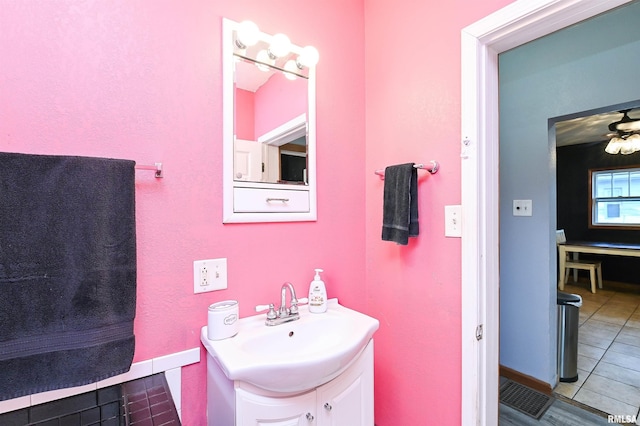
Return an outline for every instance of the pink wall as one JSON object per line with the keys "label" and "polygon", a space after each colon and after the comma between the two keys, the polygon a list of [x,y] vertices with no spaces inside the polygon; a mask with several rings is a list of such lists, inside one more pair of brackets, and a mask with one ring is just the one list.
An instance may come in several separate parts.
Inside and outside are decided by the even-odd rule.
{"label": "pink wall", "polygon": [[[3,1],[0,24],[0,151],[98,156],[133,159],[144,164],[164,161],[166,177],[157,181],[151,172],[137,172],[138,302],[135,329],[137,340],[135,362],[199,346],[200,329],[206,322],[206,307],[214,301],[238,298],[242,317],[253,314],[253,305],[277,301],[281,284],[291,280],[301,294],[306,293],[314,267],[324,267],[329,297],[339,297],[344,304],[363,311],[367,306],[364,263],[365,244],[364,95],[363,10],[361,1],[328,0],[315,4],[290,0],[189,1],[115,0],[60,0],[43,2]],[[222,225],[221,17],[237,20],[252,19],[267,33],[286,32],[297,45],[314,44],[321,53],[317,89],[322,95],[317,103],[318,141],[318,221],[311,223]],[[183,369],[183,421],[188,426],[205,424],[206,382],[205,353],[202,349],[202,363]],[[228,257],[229,290],[193,295],[193,259]]]}
{"label": "pink wall", "polygon": [[[365,0],[366,180],[366,266],[368,311],[380,319],[381,327],[376,334],[375,375],[376,425],[381,426],[410,425],[460,425],[461,393],[461,239],[444,238],[444,205],[460,204],[460,30],[510,2],[505,0],[435,2]],[[405,247],[380,241],[381,210],[383,182],[373,176],[372,171],[390,164],[408,162],[427,162],[433,159],[440,161],[441,171],[432,176],[422,171],[419,187],[420,236]]]}
{"label": "pink wall", "polygon": [[256,140],[255,133],[255,96],[254,92],[236,88],[235,93],[235,106],[236,110],[235,119],[235,134],[238,139],[247,140]]}
{"label": "pink wall", "polygon": [[[251,315],[254,304],[276,301],[280,284],[288,279],[304,294],[314,267],[323,267],[330,297],[339,297],[344,304],[379,318],[382,326],[376,335],[376,424],[382,426],[460,423],[460,240],[444,238],[443,205],[460,203],[460,29],[510,2],[506,0],[430,2],[371,0],[329,0],[313,3],[289,0],[191,1],[112,0],[108,1],[57,0],[53,2],[4,2],[0,16],[0,149],[6,151],[132,158],[142,163],[165,162],[166,178],[156,181],[148,171],[137,175],[138,261],[137,361],[199,346],[200,327],[206,323],[206,306],[215,301],[236,297],[241,303],[241,316]],[[222,176],[220,32],[222,15],[235,20],[252,19],[267,33],[285,32],[299,45],[313,44],[319,49],[317,118],[318,126],[318,221],[313,223],[221,225]],[[382,182],[372,174],[375,169],[404,161],[424,162],[439,159],[443,170],[420,180],[421,236],[404,247],[380,241]],[[183,369],[183,418],[185,426],[205,424],[205,352],[200,364]],[[229,290],[193,295],[192,260],[228,257]]]}
{"label": "pink wall", "polygon": [[293,80],[288,80],[281,72],[274,75],[263,85],[256,91],[255,98],[255,133],[256,139],[283,124],[307,112],[308,88],[307,80],[300,78]]}

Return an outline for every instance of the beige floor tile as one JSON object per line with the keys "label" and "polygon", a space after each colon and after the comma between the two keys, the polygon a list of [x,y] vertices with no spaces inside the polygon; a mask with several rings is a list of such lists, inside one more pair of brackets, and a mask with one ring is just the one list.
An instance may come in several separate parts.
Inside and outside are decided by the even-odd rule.
{"label": "beige floor tile", "polygon": [[627,343],[622,343],[618,341],[614,341],[608,350],[611,351],[625,354],[638,357],[640,354],[640,347],[626,344]]}
{"label": "beige floor tile", "polygon": [[625,326],[634,328],[639,329],[640,329],[640,316],[633,315],[633,316],[629,318],[625,325]]}
{"label": "beige floor tile", "polygon": [[603,357],[602,356],[602,361],[616,365],[636,371],[640,371],[640,357],[630,355],[622,353],[611,351],[607,351]]}
{"label": "beige floor tile", "polygon": [[578,342],[578,354],[581,355],[598,360],[602,358],[606,350],[606,349],[593,346]]}
{"label": "beige floor tile", "polygon": [[636,407],[640,407],[640,388],[616,381],[599,375],[591,374],[580,389],[586,389],[625,403]]}
{"label": "beige floor tile", "polygon": [[628,304],[615,304],[607,303],[597,311],[599,312],[612,313],[622,315],[627,315],[627,319],[632,316],[635,312],[637,305],[633,304],[634,305]]}
{"label": "beige floor tile", "polygon": [[626,323],[630,316],[630,315],[623,312],[614,311],[604,312],[601,309],[590,318],[614,324],[623,325]]}
{"label": "beige floor tile", "polygon": [[577,365],[578,369],[583,370],[589,372],[593,371],[593,370],[599,361],[599,359],[596,359],[585,356],[578,354]]}
{"label": "beige floor tile", "polygon": [[604,349],[606,349],[610,346],[613,341],[614,337],[603,337],[602,335],[598,335],[593,333],[582,333],[580,330],[578,338],[579,342],[592,346]]}
{"label": "beige floor tile", "polygon": [[590,318],[584,325],[580,330],[591,330],[609,333],[612,335],[617,335],[624,325],[614,324],[609,322],[598,320],[594,318]]}
{"label": "beige floor tile", "polygon": [[579,328],[578,335],[579,342],[606,349],[610,345],[617,336],[619,332],[600,328],[593,326],[593,320],[589,320],[584,325]]}
{"label": "beige floor tile", "polygon": [[617,336],[614,341],[617,342],[626,344],[637,347],[636,355],[640,357],[640,329],[635,328],[631,327],[624,327]]}
{"label": "beige floor tile", "polygon": [[602,304],[587,300],[583,300],[583,304],[580,308],[580,314],[583,315],[590,316],[594,314],[602,305]]}
{"label": "beige floor tile", "polygon": [[613,290],[603,290],[600,294],[608,296],[607,302],[615,302],[632,303],[638,296],[638,294],[626,292],[617,291]]}
{"label": "beige floor tile", "polygon": [[572,399],[576,394],[580,388],[580,386],[573,383],[567,383],[561,382],[555,387],[554,392],[563,396],[567,398]]}
{"label": "beige floor tile", "polygon": [[594,370],[592,374],[596,374],[616,381],[640,388],[640,371],[632,370],[610,363],[601,361]]}
{"label": "beige floor tile", "polygon": [[570,283],[565,286],[565,292],[579,294],[583,299],[583,305],[580,310],[578,358],[579,372],[579,380],[574,383],[561,383],[553,390],[557,393],[608,413],[620,415],[632,415],[639,414],[640,400],[640,295],[620,292],[607,289],[598,289],[596,294],[591,293],[588,283],[584,278],[577,286]]}
{"label": "beige floor tile", "polygon": [[605,311],[609,312],[620,311],[627,313],[631,316],[633,314],[637,306],[638,305],[632,304],[625,304],[622,300],[614,301],[608,300],[598,311]]}
{"label": "beige floor tile", "polygon": [[640,304],[640,294],[632,293],[619,292],[615,292],[611,297],[610,301],[614,302],[618,302],[619,301],[623,303],[629,303],[627,304],[635,303],[636,305]]}
{"label": "beige floor tile", "polygon": [[583,314],[581,311],[579,314],[579,318],[578,323],[579,327],[583,325],[590,317],[590,315]]}
{"label": "beige floor tile", "polygon": [[580,389],[573,399],[577,401],[600,410],[608,414],[623,415],[635,415],[639,408],[631,405],[592,391],[587,389]]}

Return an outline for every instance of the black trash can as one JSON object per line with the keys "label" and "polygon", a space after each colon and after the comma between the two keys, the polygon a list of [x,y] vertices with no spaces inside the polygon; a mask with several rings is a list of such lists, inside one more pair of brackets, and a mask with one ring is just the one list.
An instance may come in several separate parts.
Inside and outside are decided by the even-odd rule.
{"label": "black trash can", "polygon": [[578,337],[579,315],[579,309],[582,305],[582,299],[579,295],[560,292],[558,290],[557,294],[558,316],[558,343],[557,347],[558,365],[558,373],[560,382],[574,382],[578,380],[577,364],[578,354]]}

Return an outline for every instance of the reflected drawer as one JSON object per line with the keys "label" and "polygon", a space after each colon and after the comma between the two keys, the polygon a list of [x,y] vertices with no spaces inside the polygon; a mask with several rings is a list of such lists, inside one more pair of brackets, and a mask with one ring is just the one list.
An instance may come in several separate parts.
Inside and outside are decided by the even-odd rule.
{"label": "reflected drawer", "polygon": [[246,213],[251,212],[308,212],[310,208],[309,194],[309,190],[290,190],[274,189],[252,188],[234,188],[234,212],[242,212]]}

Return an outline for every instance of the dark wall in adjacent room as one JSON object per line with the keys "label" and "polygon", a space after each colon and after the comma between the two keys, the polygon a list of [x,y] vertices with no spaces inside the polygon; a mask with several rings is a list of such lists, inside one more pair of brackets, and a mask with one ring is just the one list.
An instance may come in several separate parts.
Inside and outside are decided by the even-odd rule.
{"label": "dark wall in adjacent room", "polygon": [[[612,168],[634,166],[640,167],[640,152],[628,155],[610,155],[603,150],[608,142],[597,142],[556,148],[557,170],[557,229],[564,229],[568,240],[600,241],[632,243],[640,243],[640,230],[596,229],[589,229],[589,169],[602,168]],[[622,282],[640,284],[640,258],[635,258],[611,256],[600,256],[603,263],[603,279]]]}

